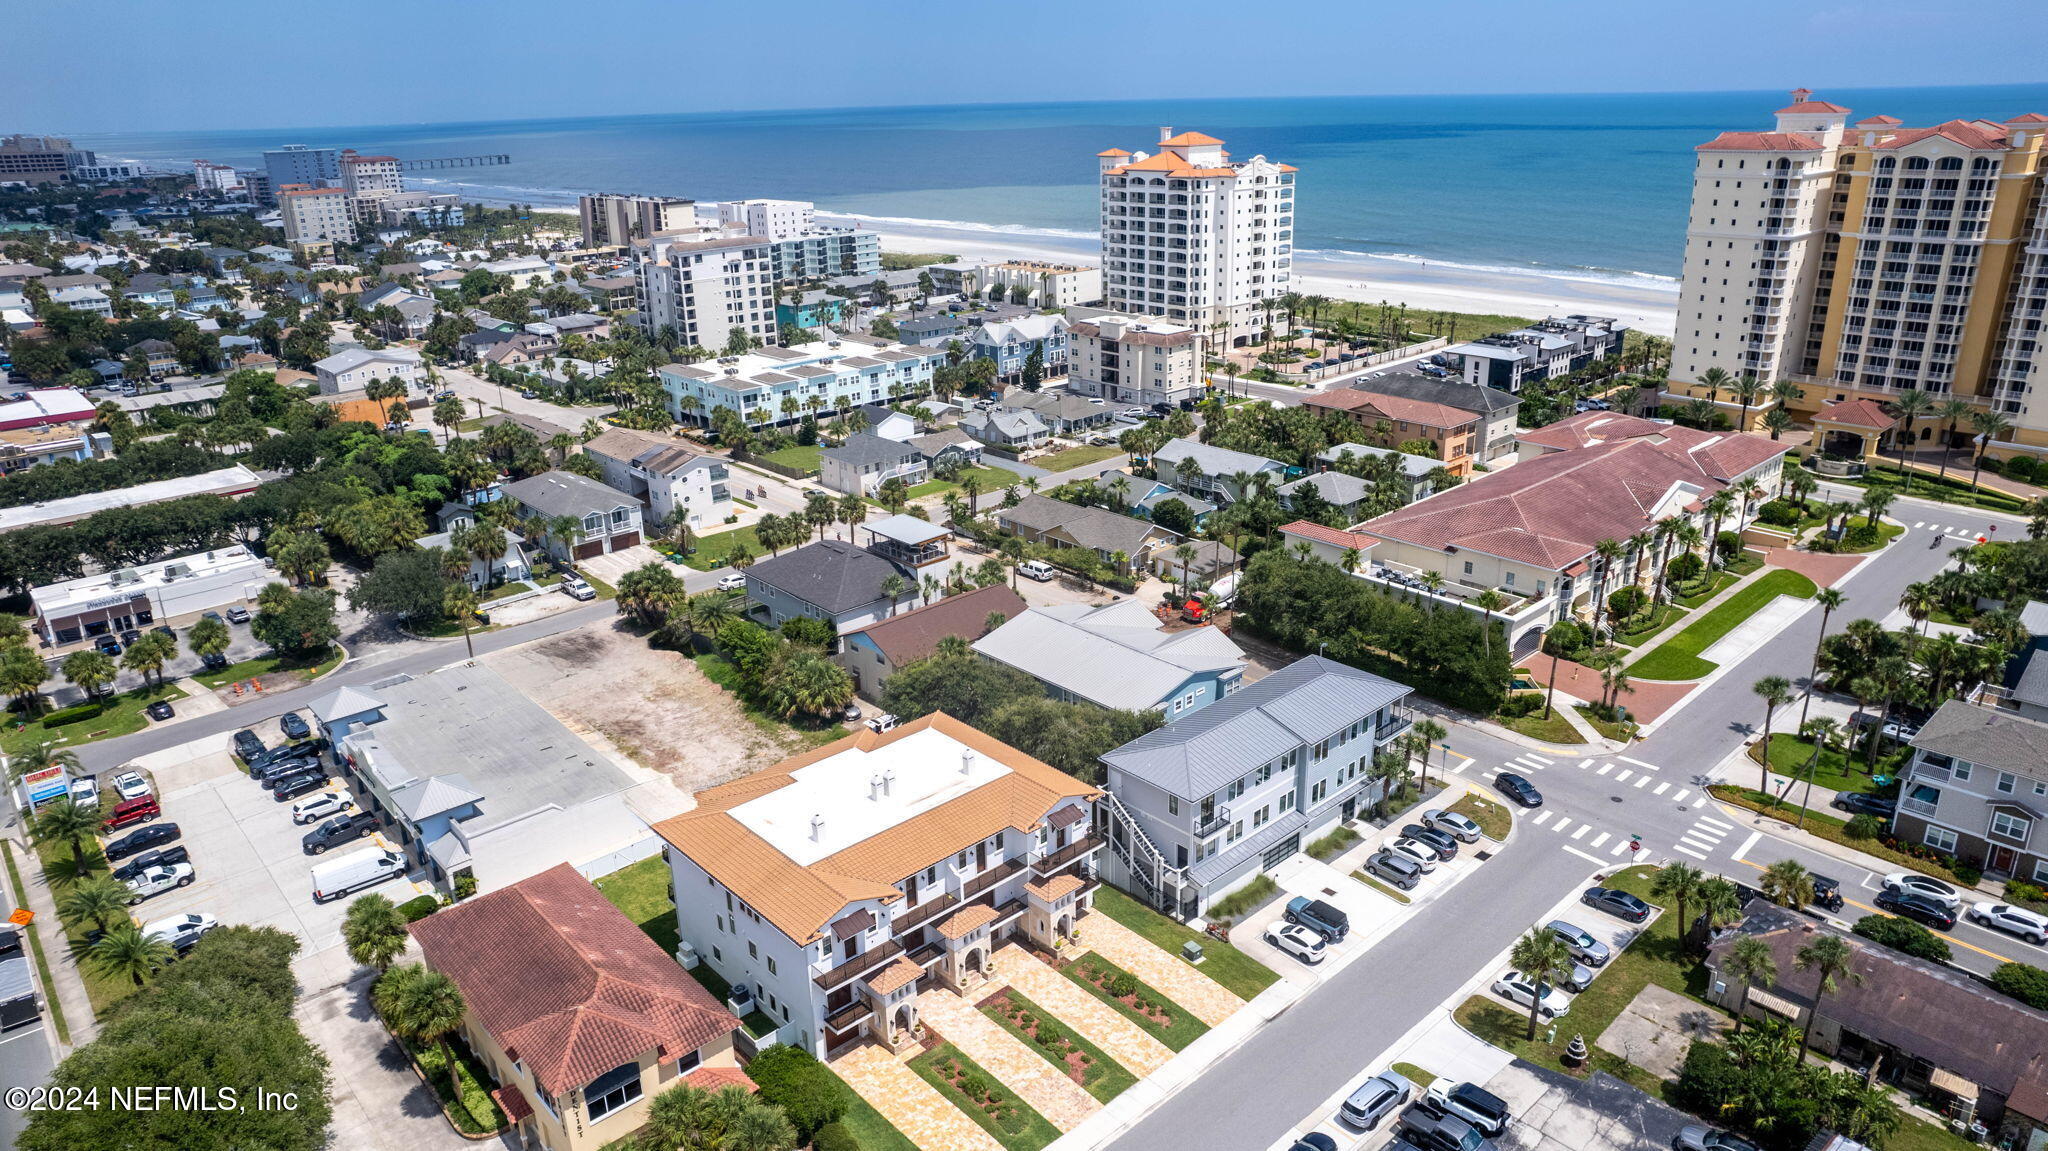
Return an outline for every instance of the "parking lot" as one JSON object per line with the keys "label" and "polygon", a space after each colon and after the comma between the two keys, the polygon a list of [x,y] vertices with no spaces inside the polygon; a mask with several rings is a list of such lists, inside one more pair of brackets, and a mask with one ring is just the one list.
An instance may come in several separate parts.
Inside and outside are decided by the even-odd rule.
{"label": "parking lot", "polygon": [[[349,900],[314,904],[309,872],[316,858],[303,854],[301,838],[309,828],[292,823],[292,801],[281,802],[246,774],[229,752],[229,737],[220,735],[140,758],[135,764],[152,776],[163,811],[157,823],[177,823],[195,873],[193,884],[149,898],[131,910],[144,923],[188,912],[211,914],[224,924],[271,926],[297,934],[304,945],[296,966],[308,991],[343,983],[353,970],[340,946],[340,927]],[[399,903],[427,890],[424,885],[396,879],[371,889]],[[282,741],[275,716],[252,727],[269,747]],[[367,837],[318,858],[323,861],[382,842],[381,837]]]}

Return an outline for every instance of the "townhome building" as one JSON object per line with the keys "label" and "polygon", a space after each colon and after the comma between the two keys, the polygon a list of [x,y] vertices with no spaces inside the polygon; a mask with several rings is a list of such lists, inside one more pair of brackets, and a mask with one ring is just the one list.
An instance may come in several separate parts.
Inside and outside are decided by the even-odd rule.
{"label": "townhome building", "polygon": [[865,730],[696,796],[695,810],[657,824],[671,871],[682,962],[708,964],[782,1028],[780,1040],[822,1057],[867,1039],[903,1051],[919,1037],[919,993],[940,988],[970,995],[987,985],[995,951],[1014,935],[1056,951],[1091,911],[1099,842],[1091,833],[1098,790],[938,712],[880,733]]}
{"label": "townhome building", "polygon": [[1037,679],[1056,700],[1093,703],[1116,710],[1157,711],[1172,723],[1238,690],[1249,658],[1227,635],[1210,625],[1167,632],[1143,602],[1122,600],[1101,606],[1066,604],[1030,609],[974,642],[973,649],[984,657],[1017,669]]}
{"label": "townhome building", "polygon": [[[1016,260],[977,266],[961,275],[961,289],[971,294],[985,294],[990,287],[1002,288],[1004,298],[1043,308],[1064,308],[1095,303],[1103,297],[1102,269],[1087,266],[1023,260]],[[1025,293],[1021,301],[1015,300],[1019,288]]]}
{"label": "townhome building", "polygon": [[610,428],[582,446],[583,453],[599,461],[605,485],[639,499],[644,505],[643,519],[650,524],[668,524],[679,516],[694,531],[723,523],[734,511],[729,483],[729,461],[676,440],[623,428]]}
{"label": "townhome building", "polygon": [[1913,757],[1902,775],[1893,831],[1904,842],[1922,844],[1982,868],[1985,872],[2031,883],[2048,883],[2048,742],[2048,724],[2014,711],[1953,699],[1944,704],[1910,741]]}
{"label": "townhome building", "polygon": [[1207,387],[1202,369],[1203,337],[1194,326],[1157,317],[1099,313],[1088,318],[1072,320],[1068,333],[1068,391],[1081,395],[1101,398],[1111,402],[1149,407],[1188,405],[1206,395]]}
{"label": "townhome building", "polygon": [[422,356],[417,350],[403,347],[390,347],[374,350],[351,346],[314,363],[318,391],[325,395],[361,391],[373,380],[397,379],[409,385],[417,384],[425,378]]}
{"label": "townhome building", "polygon": [[712,413],[722,407],[736,411],[752,426],[792,424],[811,414],[929,393],[935,369],[946,361],[943,349],[912,347],[888,342],[868,343],[850,339],[831,339],[792,347],[764,346],[748,352],[691,365],[669,364],[657,370],[674,417],[679,421],[708,427]]}
{"label": "townhome building", "polygon": [[1014,506],[995,509],[998,526],[1029,542],[1083,549],[1126,572],[1149,570],[1158,552],[1171,551],[1182,539],[1177,533],[1152,523],[1103,509],[1081,506],[1032,492]]}
{"label": "townhome building", "polygon": [[1490,464],[1516,451],[1520,398],[1507,391],[1458,379],[1435,378],[1417,372],[1396,369],[1352,381],[1346,390],[1333,389],[1320,395],[1305,398],[1304,405],[1330,412],[1348,412],[1353,401],[1344,394],[1348,390],[1440,405],[1473,414],[1478,420],[1473,430],[1471,453],[1475,462]]}
{"label": "townhome building", "polygon": [[1103,859],[1104,878],[1180,919],[1202,915],[1213,902],[1298,853],[1302,845],[1382,801],[1385,785],[1370,776],[1374,755],[1412,723],[1406,704],[1409,687],[1313,654],[1103,756],[1108,794],[1098,808],[1100,828],[1109,848]]}
{"label": "townhome building", "polygon": [[1444,355],[1456,363],[1459,376],[1467,382],[1519,393],[1525,380],[1555,379],[1587,366],[1597,359],[1618,356],[1629,328],[1618,319],[1575,314],[1563,317],[1552,317],[1531,325],[1445,348]]}
{"label": "townhome building", "polygon": [[1287,465],[1265,457],[1218,447],[1195,440],[1177,437],[1168,441],[1153,453],[1152,462],[1159,479],[1183,491],[1225,505],[1246,499],[1258,476],[1267,475],[1275,488],[1285,481],[1289,470]]}
{"label": "townhome building", "polygon": [[1480,415],[1464,409],[1430,401],[1367,390],[1362,386],[1333,390],[1304,404],[1323,413],[1341,413],[1357,425],[1353,435],[1386,449],[1412,443],[1427,444],[1454,475],[1470,474],[1479,445]]}
{"label": "townhome building", "polygon": [[1022,380],[1026,368],[1035,355],[1043,378],[1066,375],[1068,323],[1063,315],[1027,315],[1013,320],[984,323],[972,329],[966,337],[970,358],[989,361],[995,365],[998,380]]}
{"label": "townhome building", "polygon": [[535,542],[561,565],[638,545],[643,539],[643,515],[639,500],[605,484],[571,472],[554,470],[506,485],[503,493],[514,505],[520,519],[541,525]]}
{"label": "townhome building", "polygon": [[1001,397],[997,411],[1026,411],[1036,414],[1052,435],[1071,437],[1108,424],[1114,419],[1114,411],[1106,405],[1062,390],[1033,392],[1020,388],[1012,388]]}
{"label": "townhome building", "polygon": [[999,407],[988,409],[971,411],[961,418],[957,427],[984,444],[1010,448],[1022,451],[1044,446],[1052,437],[1051,429],[1037,412],[1021,408]]}

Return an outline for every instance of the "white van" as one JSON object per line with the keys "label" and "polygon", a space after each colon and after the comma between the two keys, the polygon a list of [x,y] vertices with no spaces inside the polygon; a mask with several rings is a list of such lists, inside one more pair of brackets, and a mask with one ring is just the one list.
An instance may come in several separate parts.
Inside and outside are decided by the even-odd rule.
{"label": "white van", "polygon": [[1022,576],[1041,582],[1051,581],[1057,577],[1057,569],[1045,561],[1039,560],[1031,560],[1019,565],[1017,570]]}
{"label": "white van", "polygon": [[406,861],[402,853],[378,845],[322,863],[310,869],[313,898],[316,903],[323,903],[402,875],[406,872]]}

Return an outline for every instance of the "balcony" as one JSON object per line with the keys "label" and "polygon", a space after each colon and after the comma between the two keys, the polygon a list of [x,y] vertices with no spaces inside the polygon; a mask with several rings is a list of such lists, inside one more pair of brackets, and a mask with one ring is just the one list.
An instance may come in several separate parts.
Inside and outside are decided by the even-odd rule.
{"label": "balcony", "polygon": [[1930,818],[1936,815],[1937,805],[1931,802],[1910,798],[1901,798],[1898,804],[1899,810],[1903,812],[1909,812]]}
{"label": "balcony", "polygon": [[1393,717],[1389,722],[1379,726],[1374,733],[1374,744],[1383,744],[1398,736],[1413,725],[1413,716],[1404,714]]}
{"label": "balcony", "polygon": [[984,872],[964,885],[961,894],[961,902],[968,902],[1022,871],[1028,865],[1022,857],[1010,859]]}
{"label": "balcony", "polygon": [[883,945],[847,959],[813,978],[815,985],[828,992],[873,972],[904,953],[904,948],[900,941],[892,939]]}
{"label": "balcony", "polygon": [[1227,816],[1218,815],[1197,824],[1194,830],[1194,834],[1197,839],[1207,838],[1221,832],[1229,825],[1230,821]]}
{"label": "balcony", "polygon": [[1065,847],[1043,856],[1031,864],[1034,876],[1040,879],[1052,875],[1076,860],[1082,859],[1103,846],[1103,840],[1097,836],[1089,835]]}
{"label": "balcony", "polygon": [[936,897],[928,899],[892,918],[891,931],[900,934],[906,934],[921,925],[959,905],[961,899],[951,893],[942,893]]}

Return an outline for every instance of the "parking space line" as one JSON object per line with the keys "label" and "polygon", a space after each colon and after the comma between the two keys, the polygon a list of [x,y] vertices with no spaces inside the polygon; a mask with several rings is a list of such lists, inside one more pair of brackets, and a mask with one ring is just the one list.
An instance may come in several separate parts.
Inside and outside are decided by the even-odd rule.
{"label": "parking space line", "polygon": [[1604,776],[1614,769],[1616,765],[1610,762],[1602,765],[1599,769],[1596,770],[1595,774]]}
{"label": "parking space line", "polygon": [[1574,840],[1581,838],[1590,830],[1591,825],[1582,823],[1577,830],[1571,837]]}
{"label": "parking space line", "polygon": [[1597,849],[1609,840],[1611,833],[1602,832],[1594,839],[1590,842],[1589,847]]}

